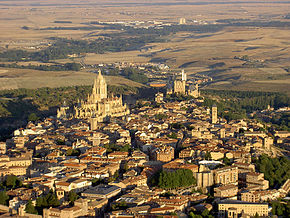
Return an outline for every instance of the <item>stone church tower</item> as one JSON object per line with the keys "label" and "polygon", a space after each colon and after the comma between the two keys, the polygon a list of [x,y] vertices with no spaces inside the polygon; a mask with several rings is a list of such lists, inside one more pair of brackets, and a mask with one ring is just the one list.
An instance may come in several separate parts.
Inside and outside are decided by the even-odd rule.
{"label": "stone church tower", "polygon": [[95,103],[102,100],[107,98],[107,84],[100,70],[99,71],[97,78],[94,81],[94,83],[91,97],[91,103]]}

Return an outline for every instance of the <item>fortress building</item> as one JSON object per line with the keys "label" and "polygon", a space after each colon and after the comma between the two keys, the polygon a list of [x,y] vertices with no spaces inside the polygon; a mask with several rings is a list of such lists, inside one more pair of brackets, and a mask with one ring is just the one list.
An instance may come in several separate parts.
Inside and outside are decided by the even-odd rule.
{"label": "fortress building", "polygon": [[168,86],[167,90],[167,94],[171,94],[175,93],[176,94],[189,95],[195,97],[193,98],[198,98],[200,95],[198,84],[188,84],[187,81],[187,74],[182,69],[181,75],[181,79],[174,79],[174,81],[169,83]]}
{"label": "fortress building", "polygon": [[81,119],[88,119],[89,121],[93,121],[94,130],[96,122],[102,122],[106,120],[111,117],[120,117],[128,115],[130,112],[126,104],[123,104],[122,100],[122,96],[119,97],[111,95],[111,97],[108,97],[107,90],[107,84],[105,80],[100,71],[96,79],[95,79],[92,91],[92,94],[88,96],[86,101],[80,101],[77,106],[74,107],[74,118]]}
{"label": "fortress building", "polygon": [[187,77],[185,72],[184,71],[183,69],[182,71],[182,79],[180,80],[175,80],[174,83],[174,93],[176,93],[185,94],[186,92],[186,83]]}

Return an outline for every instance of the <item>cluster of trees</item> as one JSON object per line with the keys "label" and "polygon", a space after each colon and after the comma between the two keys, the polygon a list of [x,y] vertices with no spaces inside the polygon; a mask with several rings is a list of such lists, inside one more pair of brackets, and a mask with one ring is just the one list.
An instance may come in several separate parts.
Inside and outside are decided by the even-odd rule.
{"label": "cluster of trees", "polygon": [[286,158],[288,157],[271,158],[264,154],[257,159],[253,159],[253,162],[259,172],[264,173],[264,178],[269,181],[269,184],[271,188],[278,188],[282,185],[283,185],[286,180],[290,178],[290,160]]}
{"label": "cluster of trees", "polygon": [[159,113],[155,115],[155,119],[159,120],[163,120],[167,118],[168,116],[166,114],[162,113]]}
{"label": "cluster of trees", "polygon": [[231,26],[240,26],[257,27],[288,27],[290,26],[290,22],[286,21],[251,21],[247,22],[235,22],[228,24]]}
{"label": "cluster of trees", "polygon": [[126,210],[128,207],[129,209],[129,207],[125,201],[119,201],[121,202],[114,203],[111,205],[111,209],[112,211],[121,210]]}
{"label": "cluster of trees", "polygon": [[136,68],[132,68],[128,67],[129,68],[125,68],[121,71],[121,75],[124,76],[124,77],[137,82],[145,84],[148,82],[148,78],[147,77],[144,73],[145,72]]}
{"label": "cluster of trees", "polygon": [[186,95],[174,93],[170,95],[166,95],[166,98],[170,100],[171,101],[186,101],[194,99],[194,97],[189,95]]}
{"label": "cluster of trees", "polygon": [[100,184],[105,184],[105,180],[100,178],[94,178],[90,181],[92,182],[92,186],[94,187]]}
{"label": "cluster of trees", "polygon": [[[203,105],[209,107],[210,107],[214,104],[216,104],[219,110],[218,111],[219,115],[227,120],[240,119],[247,117],[247,113],[250,113],[254,111],[266,109],[268,105],[273,106],[271,107],[277,108],[286,106],[290,104],[290,98],[286,94],[280,93],[263,92],[245,91],[216,90],[203,90],[202,92],[205,99]],[[213,100],[213,96],[217,100]]]}
{"label": "cluster of trees", "polygon": [[[60,204],[59,200],[58,200],[56,195],[51,189],[50,191],[47,195],[37,198],[36,202],[36,206],[35,207],[29,199],[28,204],[27,202],[25,210],[27,213],[34,214],[42,214],[44,208],[55,207],[59,206]],[[68,200],[71,206],[72,204],[73,206],[74,201],[78,199],[79,197],[79,195],[73,190],[68,193]]]}
{"label": "cluster of trees", "polygon": [[67,58],[69,54],[70,55],[75,54],[90,53],[94,53],[101,54],[105,52],[117,52],[124,51],[137,50],[144,46],[145,44],[155,42],[155,36],[147,35],[135,37],[129,37],[123,38],[119,35],[112,35],[103,39],[100,38],[93,41],[80,40],[76,40],[60,38],[51,38],[56,41],[50,46],[46,48],[39,51],[30,52],[23,50],[7,50],[1,53],[0,54],[0,60],[5,61],[36,61],[49,62],[50,60]]}
{"label": "cluster of trees", "polygon": [[190,211],[188,215],[189,218],[214,218],[214,216],[210,214],[210,212],[206,209],[201,213],[196,213],[196,211]]}
{"label": "cluster of trees", "polygon": [[80,150],[76,149],[71,149],[71,148],[67,150],[66,155],[67,156],[79,156],[81,154]]}
{"label": "cluster of trees", "polygon": [[19,65],[15,63],[11,64],[0,64],[0,67],[10,68],[27,69],[31,69],[43,71],[78,71],[81,69],[81,65],[78,63],[69,63],[63,64],[45,65],[32,65],[30,64],[26,66],[22,65]]}
{"label": "cluster of trees", "polygon": [[177,130],[185,128],[185,125],[181,123],[171,123],[170,126],[170,128],[175,129],[179,129]]}
{"label": "cluster of trees", "polygon": [[3,205],[8,206],[9,197],[6,193],[6,191],[0,191],[0,204]]}
{"label": "cluster of trees", "polygon": [[269,121],[275,128],[279,130],[290,131],[290,113],[288,112],[283,112],[285,113],[281,113],[272,115],[272,117]]}
{"label": "cluster of trees", "polygon": [[8,206],[9,198],[10,197],[6,194],[6,190],[11,190],[13,189],[22,187],[22,182],[17,176],[11,175],[7,175],[0,184],[0,189],[3,191],[0,191],[0,204]]}
{"label": "cluster of trees", "polygon": [[22,182],[17,176],[11,175],[9,175],[4,178],[4,179],[0,184],[1,189],[5,190],[9,190],[17,188],[22,187]]}
{"label": "cluster of trees", "polygon": [[37,198],[36,203],[35,209],[37,210],[37,214],[41,214],[43,213],[43,209],[46,208],[52,207],[56,207],[60,205],[60,201],[58,199],[56,195],[56,193],[51,190],[50,191],[48,194]]}
{"label": "cluster of trees", "polygon": [[[82,86],[78,87],[72,87],[50,88],[28,89],[4,90],[0,92],[0,97],[3,97],[0,101],[0,117],[13,117],[19,119],[27,119],[28,115],[35,112],[37,116],[44,115],[40,112],[61,105],[65,100],[67,104],[71,104],[75,102],[75,99],[84,98],[90,91],[92,87],[86,86]],[[55,111],[52,112],[55,113]]]}
{"label": "cluster of trees", "polygon": [[270,204],[272,208],[272,214],[275,215],[283,217],[289,217],[290,211],[290,203],[289,201],[287,202],[272,201],[271,203],[270,201]]}
{"label": "cluster of trees", "polygon": [[[263,27],[288,27],[290,26],[290,22],[286,21],[252,21],[249,19],[219,19],[221,20],[217,20],[217,22],[222,23],[224,23],[228,25],[229,26],[246,26]],[[287,15],[285,17],[287,20]]]}
{"label": "cluster of trees", "polygon": [[132,149],[130,145],[128,144],[120,146],[121,145],[111,144],[107,144],[103,146],[107,149],[108,154],[109,153],[110,153],[114,151],[130,152]]}
{"label": "cluster of trees", "polygon": [[79,195],[73,190],[71,190],[68,195],[68,201],[69,201],[72,206],[75,200],[76,201],[79,197]]}
{"label": "cluster of trees", "polygon": [[26,213],[33,214],[38,214],[38,212],[33,204],[31,200],[30,199],[26,205],[25,210]]}
{"label": "cluster of trees", "polygon": [[173,139],[177,139],[178,136],[177,135],[175,132],[172,132],[166,136]]}
{"label": "cluster of trees", "polygon": [[151,182],[151,184],[157,186],[161,188],[167,189],[171,189],[183,187],[187,187],[196,184],[196,180],[193,175],[192,171],[188,169],[179,169],[173,172],[161,171],[156,174],[153,178]]}

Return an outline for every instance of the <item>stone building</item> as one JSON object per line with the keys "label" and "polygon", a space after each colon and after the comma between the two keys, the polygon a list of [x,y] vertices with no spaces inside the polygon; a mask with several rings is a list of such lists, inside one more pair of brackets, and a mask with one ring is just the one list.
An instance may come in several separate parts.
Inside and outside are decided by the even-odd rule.
{"label": "stone building", "polygon": [[198,84],[194,84],[196,85],[189,85],[188,89],[187,94],[194,97],[194,98],[198,98],[200,95],[199,88]]}
{"label": "stone building", "polygon": [[207,166],[203,165],[199,165],[198,172],[194,174],[197,183],[197,187],[202,189],[205,192],[207,192],[214,183],[213,173]]}
{"label": "stone building", "polygon": [[186,81],[182,80],[175,80],[174,83],[174,93],[179,94],[185,94],[186,92]]}
{"label": "stone building", "polygon": [[219,203],[218,206],[218,217],[224,217],[233,218],[240,217],[242,214],[250,216],[254,216],[257,214],[256,213],[260,216],[268,217],[268,204],[264,203],[256,203],[240,201],[234,201],[228,200],[230,201],[224,201]]}
{"label": "stone building", "polygon": [[174,148],[170,146],[162,146],[160,147],[159,147],[154,150],[153,151],[153,159],[157,161],[166,162],[168,162],[174,159]]}
{"label": "stone building", "polygon": [[88,201],[84,199],[79,199],[74,202],[74,206],[72,207],[56,208],[52,208],[44,209],[43,212],[43,218],[51,218],[55,217],[64,218],[68,218],[83,217],[87,215],[88,215]]}
{"label": "stone building", "polygon": [[218,119],[217,116],[217,107],[218,106],[214,105],[212,107],[212,123],[215,124],[216,124]]}
{"label": "stone building", "polygon": [[222,198],[226,198],[236,196],[238,192],[238,187],[235,185],[233,185],[229,184],[231,185],[222,186],[214,188],[214,197]]}
{"label": "stone building", "polygon": [[263,173],[251,172],[246,174],[246,181],[247,189],[252,190],[265,190],[269,188],[269,181],[264,179],[264,175]]}
{"label": "stone building", "polygon": [[65,102],[64,103],[57,111],[57,118],[60,119],[64,119],[68,118],[69,114],[68,112],[69,110],[69,106],[67,106]]}
{"label": "stone building", "polygon": [[264,149],[269,150],[271,150],[271,145],[272,147],[274,142],[273,138],[269,137],[265,137],[263,140],[263,143]]}
{"label": "stone building", "polygon": [[5,154],[7,149],[6,148],[6,142],[0,142],[0,154]]}
{"label": "stone building", "polygon": [[180,94],[193,96],[194,98],[198,98],[200,95],[198,84],[190,84],[190,86],[187,82],[187,74],[182,69],[181,75],[181,79],[175,79],[171,82],[168,85],[167,94]]}
{"label": "stone building", "polygon": [[94,129],[96,128],[96,122],[102,122],[106,120],[111,117],[120,117],[130,114],[129,110],[126,104],[123,105],[122,96],[119,97],[111,95],[111,97],[108,97],[107,90],[107,84],[105,80],[100,71],[96,79],[95,79],[91,95],[88,95],[87,100],[79,102],[77,106],[74,107],[74,117],[78,119],[87,119],[94,123],[90,126]]}
{"label": "stone building", "polygon": [[241,193],[241,199],[242,201],[253,202],[258,202],[271,200],[275,200],[280,197],[281,197],[281,195],[279,191],[274,189],[275,190],[266,190],[250,191],[246,191]]}
{"label": "stone building", "polygon": [[231,184],[236,184],[237,186],[238,180],[238,167],[232,166],[227,166],[229,167],[225,167],[214,170],[214,180],[215,184],[220,184],[224,185]]}
{"label": "stone building", "polygon": [[162,103],[164,99],[164,97],[163,93],[158,92],[158,93],[155,94],[155,102],[160,103]]}

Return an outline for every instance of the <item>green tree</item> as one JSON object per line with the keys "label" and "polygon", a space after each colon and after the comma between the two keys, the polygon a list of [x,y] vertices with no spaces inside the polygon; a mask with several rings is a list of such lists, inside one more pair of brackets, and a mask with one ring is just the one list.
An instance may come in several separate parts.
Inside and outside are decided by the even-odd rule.
{"label": "green tree", "polygon": [[99,178],[94,178],[90,181],[92,181],[92,186],[96,186],[104,182],[104,180]]}
{"label": "green tree", "polygon": [[19,187],[23,186],[22,185],[22,181],[16,176],[12,175],[8,175],[8,177],[7,175],[3,183],[3,186],[9,189],[13,189]]}
{"label": "green tree", "polygon": [[274,158],[270,158],[270,157],[266,155],[262,155],[257,159],[253,159],[253,162],[259,172],[264,173],[265,180],[269,180],[269,184],[271,188],[272,187],[281,186],[286,180],[290,178],[290,159],[289,161],[286,157]]}
{"label": "green tree", "polygon": [[128,208],[128,206],[126,202],[125,201],[121,201],[113,204],[112,205],[111,209],[114,211],[115,210],[124,210]]}
{"label": "green tree", "polygon": [[38,214],[42,214],[43,212],[43,208],[56,207],[60,205],[60,203],[58,199],[57,198],[56,194],[51,190],[50,191],[47,195],[39,197],[36,200],[36,208],[38,212]]}
{"label": "green tree", "polygon": [[8,203],[9,197],[6,193],[5,191],[1,191],[0,194],[0,203],[1,205],[5,205],[8,206]]}
{"label": "green tree", "polygon": [[71,148],[67,150],[66,155],[69,156],[79,156],[80,155],[80,151],[76,149],[71,149]]}
{"label": "green tree", "polygon": [[178,169],[177,171],[171,172],[162,171],[159,173],[158,182],[158,186],[165,189],[174,188],[185,187],[196,184],[196,181],[191,170],[187,169]]}
{"label": "green tree", "polygon": [[38,213],[34,205],[33,205],[31,200],[30,199],[26,205],[25,210],[25,211],[30,214],[38,214]]}
{"label": "green tree", "polygon": [[207,151],[205,155],[205,160],[211,160],[212,158],[210,152]]}
{"label": "green tree", "polygon": [[222,160],[225,165],[227,166],[231,165],[231,162],[229,158],[225,157],[222,159]]}
{"label": "green tree", "polygon": [[119,171],[116,171],[113,176],[110,176],[108,180],[108,182],[112,182],[118,179],[119,177]]}
{"label": "green tree", "polygon": [[34,122],[40,119],[35,113],[31,113],[30,115],[29,113],[28,120],[29,121],[33,121]]}
{"label": "green tree", "polygon": [[80,197],[74,192],[76,191],[71,190],[69,193],[68,197],[70,204],[73,204],[75,200],[76,200]]}
{"label": "green tree", "polygon": [[166,136],[173,139],[177,139],[178,137],[176,133],[174,132],[171,133]]}
{"label": "green tree", "polygon": [[60,205],[60,203],[55,193],[51,192],[49,194],[45,196],[45,198],[47,202],[47,203],[49,206],[53,206],[56,207]]}

